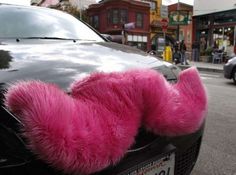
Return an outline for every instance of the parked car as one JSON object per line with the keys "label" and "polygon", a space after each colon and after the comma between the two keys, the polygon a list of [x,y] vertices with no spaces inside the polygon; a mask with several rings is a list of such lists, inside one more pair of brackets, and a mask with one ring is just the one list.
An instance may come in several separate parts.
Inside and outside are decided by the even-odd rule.
{"label": "parked car", "polygon": [[[153,69],[163,74],[170,83],[176,83],[179,70],[176,66],[162,61],[153,56],[135,48],[107,41],[105,38],[87,24],[63,12],[51,9],[40,7],[0,4],[0,112],[0,175],[19,174],[31,175],[62,174],[38,158],[27,146],[27,141],[22,137],[20,128],[21,124],[17,117],[8,110],[4,105],[4,94],[9,85],[20,80],[33,80],[35,79],[56,84],[67,92],[70,83],[93,72],[100,71],[106,72],[123,71],[135,68],[148,68]],[[166,161],[166,169],[158,170],[158,166],[154,167],[159,174],[172,175],[185,175],[190,174],[197,160],[204,130],[204,123],[197,131],[191,134],[177,137],[166,137],[155,135],[143,129],[140,130],[135,143],[129,150],[126,156],[116,165],[107,168],[94,174],[101,175],[115,175],[128,174],[129,170],[137,170],[141,172],[160,160]]]}
{"label": "parked car", "polygon": [[236,85],[236,57],[235,55],[231,57],[224,66],[224,77],[228,79],[233,79],[233,81]]}

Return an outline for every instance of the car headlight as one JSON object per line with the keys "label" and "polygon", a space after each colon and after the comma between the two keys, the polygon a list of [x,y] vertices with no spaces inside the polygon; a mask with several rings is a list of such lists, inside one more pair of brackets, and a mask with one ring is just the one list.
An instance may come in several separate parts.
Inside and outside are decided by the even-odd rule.
{"label": "car headlight", "polygon": [[231,64],[235,59],[236,61],[236,57],[229,59],[226,64],[227,65]]}

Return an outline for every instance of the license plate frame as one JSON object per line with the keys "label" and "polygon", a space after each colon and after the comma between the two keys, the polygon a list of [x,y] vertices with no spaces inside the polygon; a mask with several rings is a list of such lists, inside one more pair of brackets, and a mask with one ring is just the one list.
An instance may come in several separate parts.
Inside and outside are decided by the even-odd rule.
{"label": "license plate frame", "polygon": [[175,153],[170,153],[169,155],[165,155],[165,156],[159,159],[151,161],[142,167],[134,171],[129,173],[129,175],[174,175],[175,161]]}
{"label": "license plate frame", "polygon": [[119,173],[119,175],[174,175],[175,165],[175,152],[173,151],[171,151],[167,153],[160,156],[160,155],[158,156],[141,163],[125,171],[126,172]]}

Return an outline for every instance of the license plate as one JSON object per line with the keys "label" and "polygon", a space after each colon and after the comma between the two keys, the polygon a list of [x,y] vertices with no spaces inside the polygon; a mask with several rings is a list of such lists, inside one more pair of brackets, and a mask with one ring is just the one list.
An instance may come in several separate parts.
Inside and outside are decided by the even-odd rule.
{"label": "license plate", "polygon": [[153,160],[145,164],[144,164],[135,170],[132,171],[127,174],[130,175],[174,175],[175,160],[175,156],[174,152],[161,158],[157,160]]}

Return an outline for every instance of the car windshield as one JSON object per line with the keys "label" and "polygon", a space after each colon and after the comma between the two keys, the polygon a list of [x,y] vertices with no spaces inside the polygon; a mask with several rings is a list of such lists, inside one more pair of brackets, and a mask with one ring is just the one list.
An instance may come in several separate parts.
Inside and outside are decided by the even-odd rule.
{"label": "car windshield", "polygon": [[105,41],[100,36],[86,25],[74,17],[61,11],[50,9],[45,8],[27,7],[4,5],[0,5],[0,38],[26,38],[31,39],[35,38],[56,39],[70,39],[88,41],[95,41],[100,42]]}

